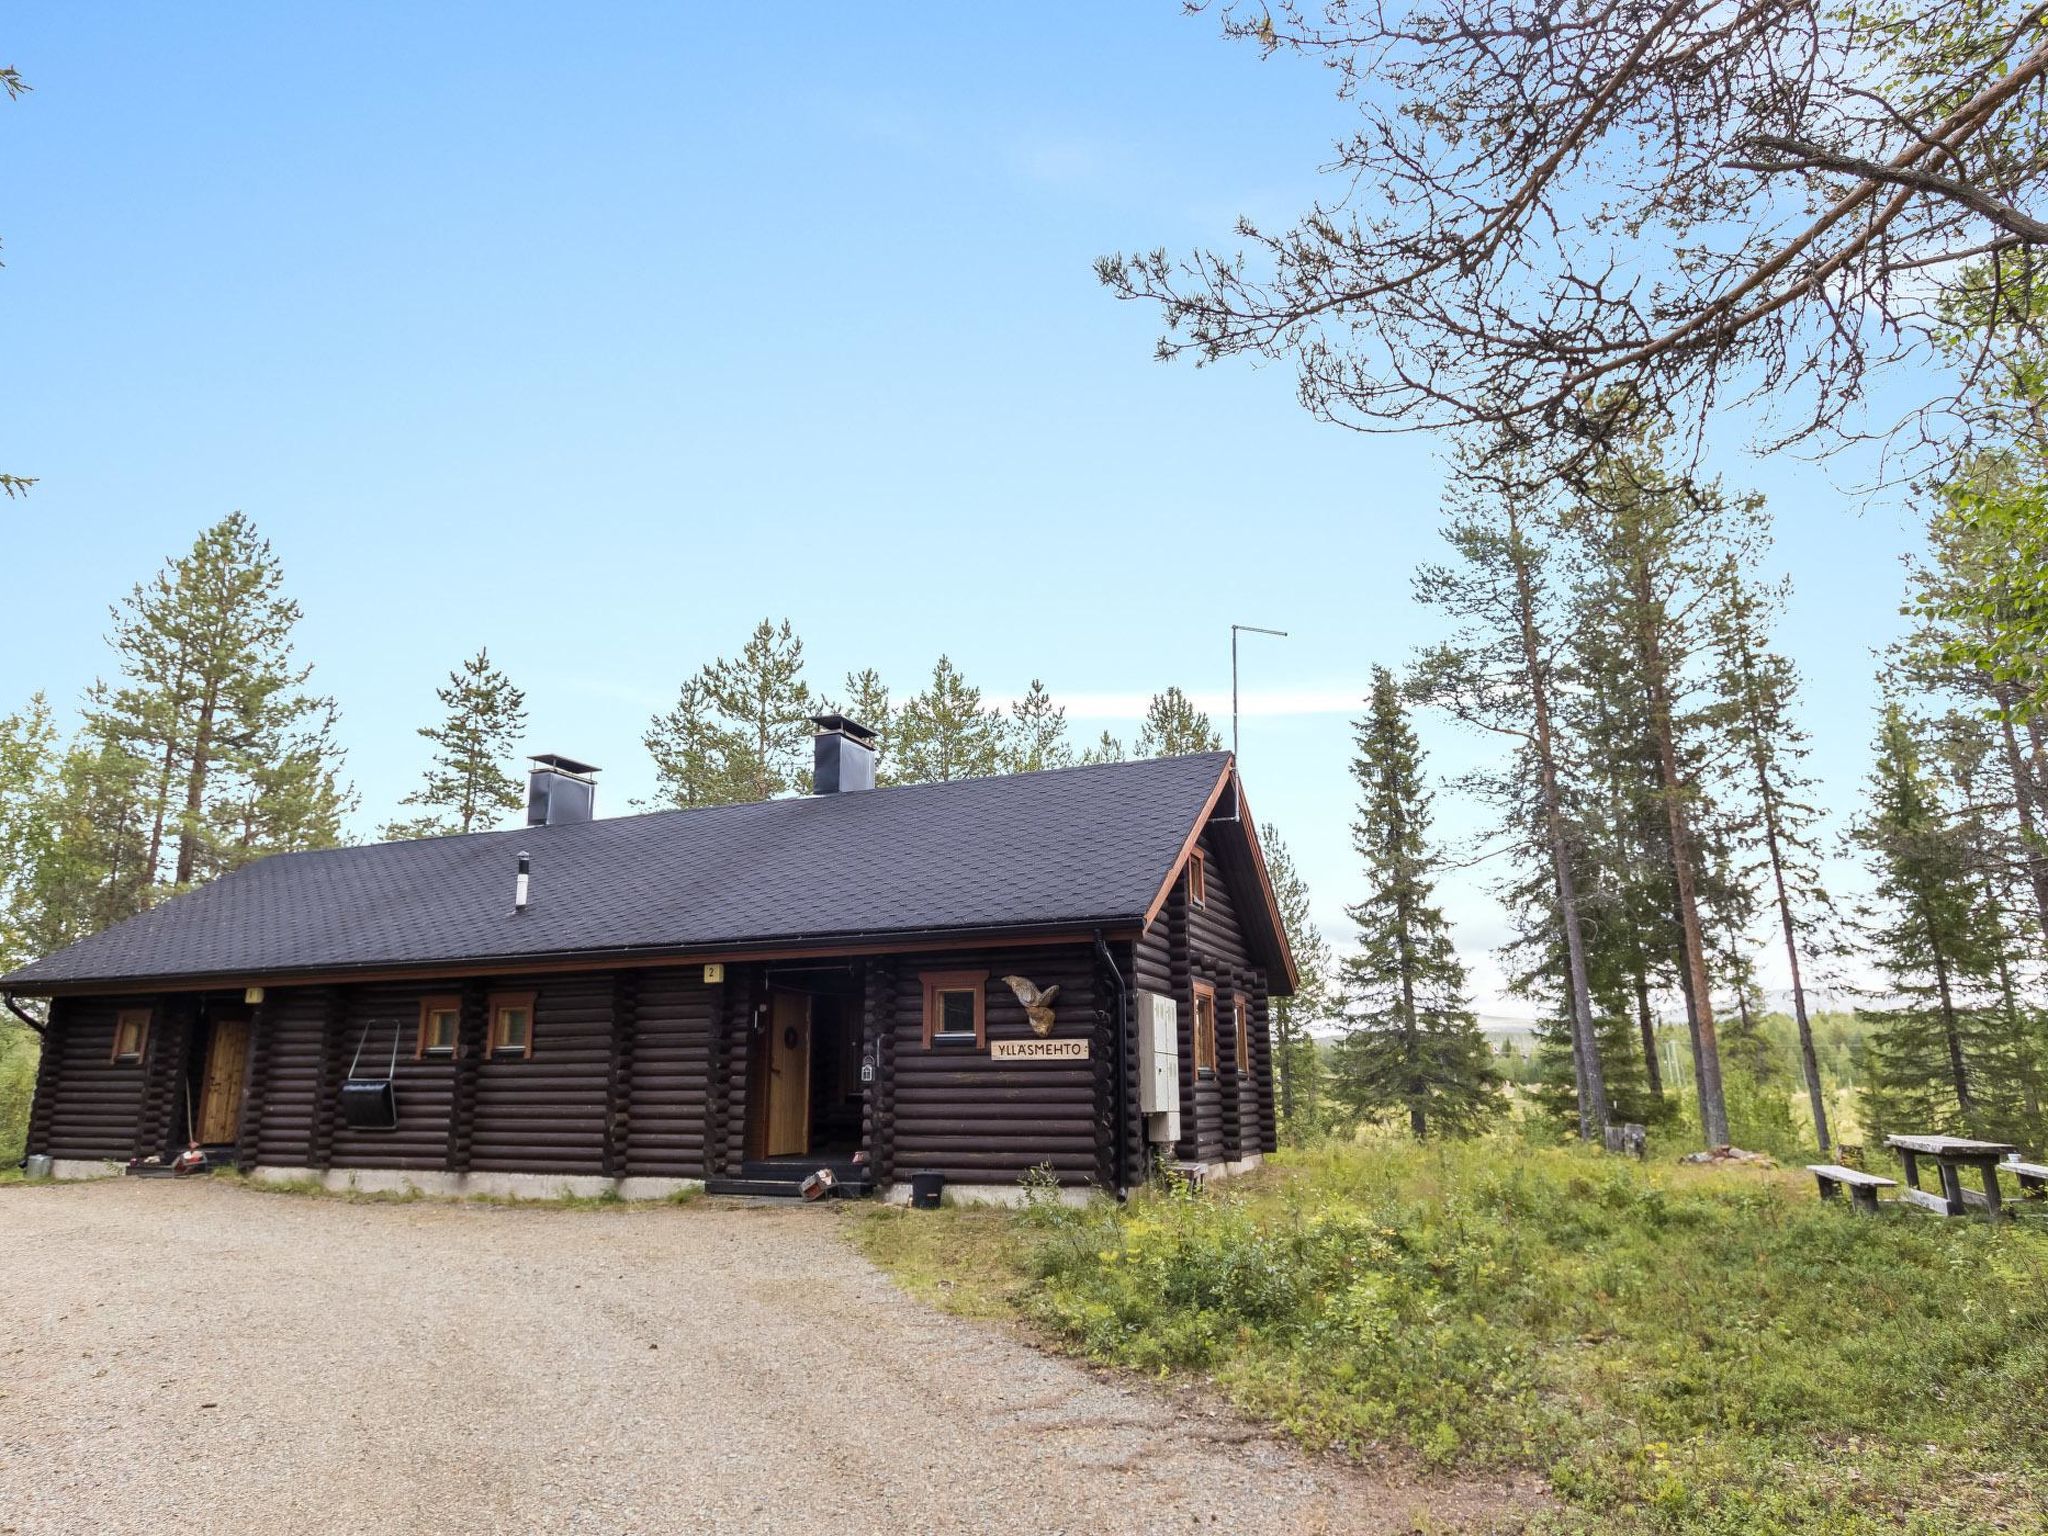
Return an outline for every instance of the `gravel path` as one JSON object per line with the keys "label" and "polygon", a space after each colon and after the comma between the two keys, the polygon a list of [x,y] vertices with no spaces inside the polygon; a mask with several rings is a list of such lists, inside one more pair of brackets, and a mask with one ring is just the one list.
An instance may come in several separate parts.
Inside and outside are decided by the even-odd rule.
{"label": "gravel path", "polygon": [[800,1532],[1264,1533],[1515,1529],[1527,1495],[1495,1485],[1409,1486],[1317,1463],[1250,1431],[1240,1421],[1038,1352],[1003,1330],[949,1318],[905,1296],[843,1241],[831,1211],[723,1207],[579,1210],[317,1200],[206,1184],[119,1180],[97,1185],[0,1188],[0,1531],[9,1533]]}

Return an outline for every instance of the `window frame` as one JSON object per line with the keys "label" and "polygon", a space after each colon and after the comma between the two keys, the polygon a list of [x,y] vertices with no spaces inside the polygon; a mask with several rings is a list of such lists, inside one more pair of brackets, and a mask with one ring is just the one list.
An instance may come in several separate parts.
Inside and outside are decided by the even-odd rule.
{"label": "window frame", "polygon": [[[414,1057],[415,1061],[446,1057],[453,1058],[457,1053],[460,1043],[462,1000],[458,994],[424,996],[420,1003],[418,1030]],[[456,1017],[455,1031],[447,1045],[432,1045],[429,1039],[430,1020],[436,1013],[454,1013]],[[529,1037],[531,1032],[529,1019]]]}
{"label": "window frame", "polygon": [[[487,1059],[529,1059],[533,1056],[537,1021],[535,1006],[537,991],[494,992],[489,995],[487,1006]],[[502,1011],[515,1008],[523,1009],[526,1015],[526,1031],[523,1048],[506,1043],[500,1033],[500,1018]]]}
{"label": "window frame", "polygon": [[1246,994],[1240,991],[1233,991],[1231,997],[1233,1014],[1234,1058],[1236,1073],[1241,1076],[1248,1075],[1252,1072],[1252,1056],[1250,1046],[1250,1001]]}
{"label": "window frame", "polygon": [[[108,1064],[120,1066],[140,1065],[145,1059],[153,1018],[153,1008],[117,1008],[108,1059]],[[133,1052],[124,1052],[121,1048],[124,1031],[130,1021],[139,1019],[136,1025],[135,1046]]]}
{"label": "window frame", "polygon": [[[964,1048],[971,1044],[973,1049],[980,1050],[986,1047],[986,985],[990,973],[986,970],[921,972],[923,1044],[925,1048],[941,1047]],[[974,1026],[971,1037],[964,1031],[944,1031],[938,1027],[943,1017],[942,994],[967,991],[972,993]]]}
{"label": "window frame", "polygon": [[1195,908],[1205,908],[1207,896],[1207,861],[1205,852],[1198,847],[1190,851],[1187,869],[1187,892],[1190,905]]}
{"label": "window frame", "polygon": [[[1213,984],[1199,980],[1192,982],[1191,1035],[1191,1055],[1196,1075],[1214,1077],[1217,1071],[1217,994]],[[1208,1005],[1205,1027],[1203,1003],[1205,999]]]}

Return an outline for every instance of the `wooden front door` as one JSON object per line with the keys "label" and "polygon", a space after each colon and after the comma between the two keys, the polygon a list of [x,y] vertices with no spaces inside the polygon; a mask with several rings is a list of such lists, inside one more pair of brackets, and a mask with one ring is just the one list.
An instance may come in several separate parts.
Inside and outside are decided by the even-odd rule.
{"label": "wooden front door", "polygon": [[203,1144],[212,1146],[233,1144],[238,1138],[243,1088],[250,1046],[250,1022],[246,1019],[223,1018],[212,1021],[196,1122],[196,1137]]}
{"label": "wooden front door", "polygon": [[778,992],[773,995],[770,1024],[764,1151],[767,1156],[799,1154],[809,1151],[811,1040],[810,998],[797,993]]}

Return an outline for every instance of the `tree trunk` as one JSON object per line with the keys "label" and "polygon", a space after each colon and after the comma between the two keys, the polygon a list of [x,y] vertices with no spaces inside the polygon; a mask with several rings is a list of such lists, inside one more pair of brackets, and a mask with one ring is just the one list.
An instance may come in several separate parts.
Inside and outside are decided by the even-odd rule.
{"label": "tree trunk", "polygon": [[1645,1054],[1646,1078],[1647,1087],[1653,1098],[1661,1099],[1663,1095],[1662,1069],[1658,1054],[1654,1019],[1650,1003],[1650,990],[1644,961],[1638,945],[1634,957],[1633,978],[1639,1029]]}
{"label": "tree trunk", "polygon": [[1419,1034],[1415,1003],[1413,954],[1408,931],[1408,903],[1405,896],[1397,902],[1397,948],[1400,957],[1404,1068],[1404,1091],[1407,1098],[1411,1132],[1419,1140],[1426,1136],[1426,1120],[1421,1101]]}
{"label": "tree trunk", "polygon": [[1592,1022],[1588,976],[1578,898],[1556,774],[1545,667],[1535,626],[1534,592],[1514,510],[1509,507],[1508,522],[1518,599],[1518,617],[1525,673],[1529,684],[1531,714],[1542,804],[1566,944],[1579,1126],[1582,1139],[1602,1138],[1609,1117],[1604,1075]]}
{"label": "tree trunk", "polygon": [[1774,884],[1774,898],[1779,912],[1789,968],[1793,1004],[1802,1063],[1819,1150],[1826,1154],[1832,1142],[1805,995],[1796,926],[1789,900],[1778,835],[1775,805],[1761,763],[1758,767],[1760,801],[1763,807],[1767,851]]}
{"label": "tree trunk", "polygon": [[[1975,1111],[1974,1100],[1970,1089],[1958,1022],[1950,988],[1947,961],[1937,941],[1931,947],[1936,974],[1938,999],[1952,1082],[1957,1095],[1958,1105],[1968,1130]],[[1934,935],[1934,925],[1923,909],[1922,916],[1932,941]]]}
{"label": "tree trunk", "polygon": [[2044,936],[2048,936],[2048,843],[2043,842],[2037,826],[2034,782],[2022,755],[2012,715],[2013,691],[2009,685],[2000,684],[1994,689],[2002,738],[2017,817],[2020,826],[2023,857],[2036,903],[2037,917]]}
{"label": "tree trunk", "polygon": [[174,883],[181,886],[188,884],[196,871],[200,817],[204,806],[204,794],[211,768],[210,758],[218,700],[218,684],[208,684],[195,729],[190,766],[187,777],[184,818],[181,828]]}
{"label": "tree trunk", "polygon": [[1638,556],[1634,570],[1635,595],[1638,606],[1638,640],[1648,694],[1671,845],[1684,960],[1693,1017],[1696,1086],[1701,1109],[1703,1137],[1710,1148],[1727,1144],[1728,1128],[1702,930],[1699,915],[1691,845],[1676,750],[1672,710],[1661,645],[1648,619],[1653,603],[1647,564]]}

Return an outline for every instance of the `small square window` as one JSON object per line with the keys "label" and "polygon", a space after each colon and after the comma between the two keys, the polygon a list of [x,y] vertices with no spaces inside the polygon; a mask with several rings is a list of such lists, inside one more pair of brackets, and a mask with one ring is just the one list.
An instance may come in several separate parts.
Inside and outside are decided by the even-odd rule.
{"label": "small square window", "polygon": [[124,1009],[117,1012],[110,1060],[117,1064],[137,1064],[143,1059],[151,1013],[148,1009]]}
{"label": "small square window", "polygon": [[923,973],[920,978],[923,990],[923,1022],[925,1043],[928,1048],[936,1042],[950,1046],[967,1045],[978,1047],[984,1043],[986,1030],[985,991],[987,971]]}
{"label": "small square window", "polygon": [[975,1031],[975,995],[969,990],[946,990],[939,993],[940,1012],[935,1034],[972,1036]]}
{"label": "small square window", "polygon": [[428,997],[422,1001],[416,1058],[453,1055],[458,1040],[461,1014],[459,997]]}
{"label": "small square window", "polygon": [[1195,908],[1205,906],[1207,893],[1206,870],[1206,856],[1198,849],[1191,853],[1188,866],[1188,899]]}
{"label": "small square window", "polygon": [[489,1005],[490,1028],[490,1052],[491,1056],[510,1055],[530,1057],[533,1051],[533,1007],[535,993],[502,994],[491,997]]}

